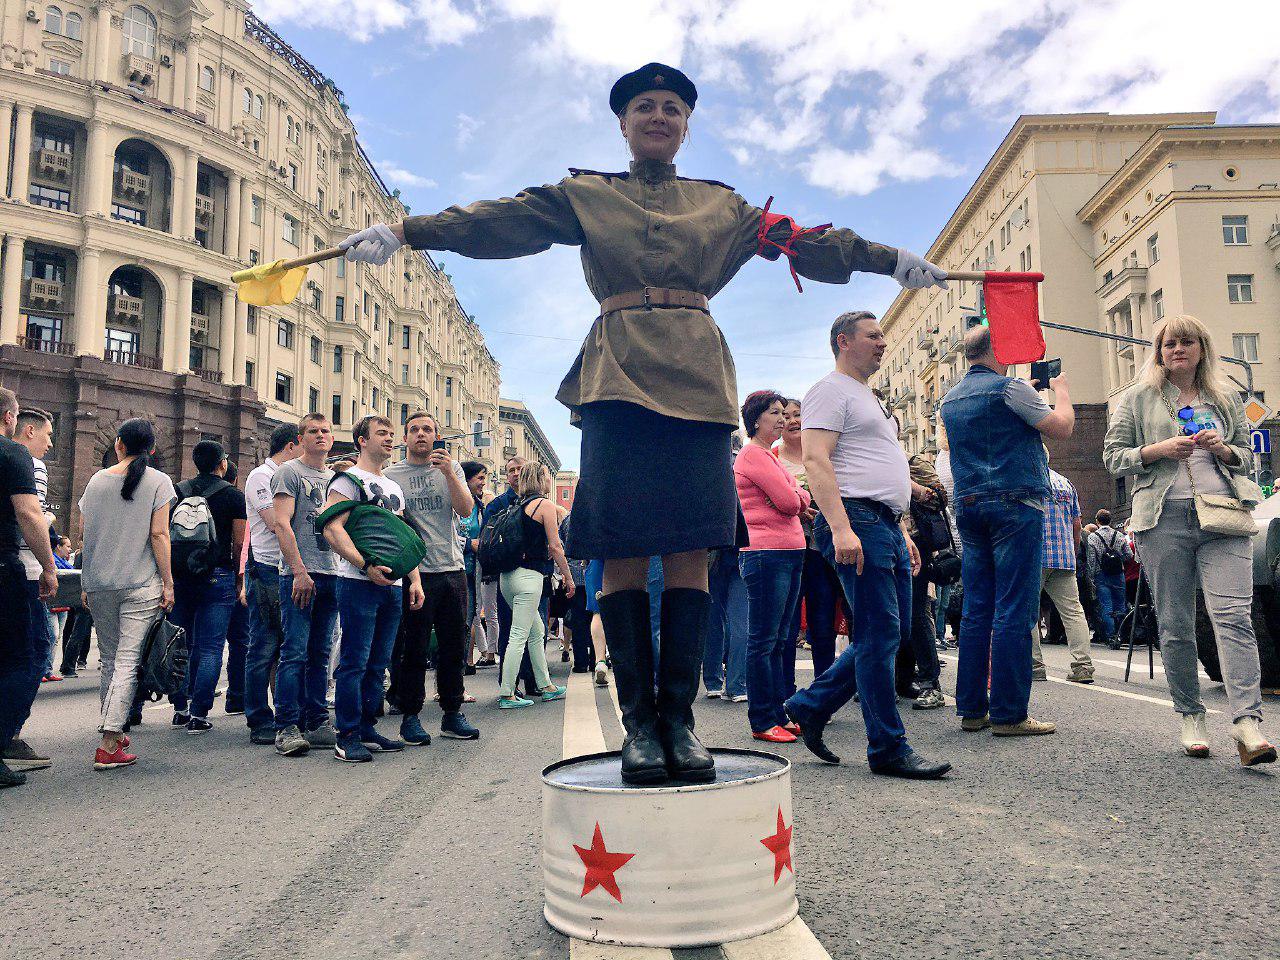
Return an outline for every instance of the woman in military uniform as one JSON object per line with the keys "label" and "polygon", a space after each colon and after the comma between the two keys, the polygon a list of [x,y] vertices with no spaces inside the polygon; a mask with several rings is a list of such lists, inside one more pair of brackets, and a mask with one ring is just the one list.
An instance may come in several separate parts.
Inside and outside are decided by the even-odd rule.
{"label": "woman in military uniform", "polygon": [[[401,245],[487,259],[526,257],[558,244],[578,245],[588,286],[601,310],[557,395],[582,430],[581,462],[568,550],[573,557],[606,561],[600,612],[611,652],[627,736],[622,754],[622,778],[631,783],[714,780],[714,761],[693,732],[692,703],[697,693],[708,605],[707,550],[739,544],[744,537],[731,465],[731,432],[739,425],[735,367],[723,337],[707,304],[752,256],[789,257],[793,276],[844,284],[855,270],[891,275],[906,287],[943,286],[945,273],[912,253],[868,242],[848,229],[798,228],[792,219],[752,206],[725,184],[679,177],[672,162],[685,137],[698,92],[688,77],[667,65],[650,63],[616,81],[609,102],[633,157],[628,172],[610,173],[576,170],[557,184],[528,189],[511,198],[476,203],[361,231],[342,241],[349,259],[385,264]],[[662,556],[665,575],[656,697],[646,577],[650,556]]]}

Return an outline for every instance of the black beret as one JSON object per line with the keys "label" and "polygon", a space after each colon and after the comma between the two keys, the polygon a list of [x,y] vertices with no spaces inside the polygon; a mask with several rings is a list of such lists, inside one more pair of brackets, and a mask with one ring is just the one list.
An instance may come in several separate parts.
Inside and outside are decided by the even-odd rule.
{"label": "black beret", "polygon": [[652,62],[619,78],[612,87],[609,99],[610,108],[615,115],[622,115],[630,101],[636,96],[652,90],[668,90],[683,99],[692,112],[696,103],[697,93],[695,85],[683,72],[664,64]]}

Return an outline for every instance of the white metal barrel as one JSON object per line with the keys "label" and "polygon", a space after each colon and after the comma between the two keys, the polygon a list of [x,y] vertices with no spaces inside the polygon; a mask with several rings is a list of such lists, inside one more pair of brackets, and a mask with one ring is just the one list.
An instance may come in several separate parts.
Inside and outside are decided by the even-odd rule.
{"label": "white metal barrel", "polygon": [[757,936],[785,925],[797,915],[791,805],[790,762],[758,750],[714,749],[717,777],[715,783],[634,787],[621,783],[620,753],[610,752],[567,759],[543,770],[543,855],[546,919],[556,930],[581,940],[649,947],[690,947],[723,943]]}

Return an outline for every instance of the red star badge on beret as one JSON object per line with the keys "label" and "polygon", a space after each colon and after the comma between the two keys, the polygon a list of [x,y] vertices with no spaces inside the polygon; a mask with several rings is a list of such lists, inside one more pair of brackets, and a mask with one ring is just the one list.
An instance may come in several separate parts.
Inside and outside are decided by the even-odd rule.
{"label": "red star badge on beret", "polygon": [[765,838],[760,841],[774,856],[774,881],[776,886],[784,867],[794,873],[794,868],[792,864],[791,845],[793,827],[785,824],[780,806],[777,815],[777,832],[771,836]]}
{"label": "red star badge on beret", "polygon": [[653,83],[658,87],[662,86],[665,82],[665,77],[661,74],[656,74],[653,79]]}
{"label": "red star badge on beret", "polygon": [[586,867],[583,890],[580,896],[584,897],[597,887],[601,887],[620,903],[622,902],[621,893],[614,874],[636,854],[609,852],[606,848],[598,821],[595,826],[591,847],[587,850],[574,844],[574,848]]}

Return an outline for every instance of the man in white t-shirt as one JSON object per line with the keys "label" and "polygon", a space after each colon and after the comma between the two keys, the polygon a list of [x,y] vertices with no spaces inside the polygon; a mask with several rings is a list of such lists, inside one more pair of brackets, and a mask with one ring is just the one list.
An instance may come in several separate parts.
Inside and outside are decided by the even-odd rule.
{"label": "man in white t-shirt", "polygon": [[276,534],[271,481],[278,468],[299,456],[297,423],[284,423],[274,429],[271,435],[268,458],[248,474],[245,486],[250,544],[250,554],[246,566],[246,589],[249,608],[249,637],[245,676],[245,714],[252,743],[264,745],[274,744],[276,735],[273,713],[268,703],[267,693],[272,671],[278,662],[283,638],[281,620],[278,567],[281,556],[281,548]]}
{"label": "man in white t-shirt", "polygon": [[[336,517],[324,527],[324,537],[337,555],[337,596],[341,635],[338,666],[335,675],[334,721],[337,731],[335,757],[346,762],[365,762],[372,759],[372,753],[403,750],[404,741],[384,737],[375,729],[376,713],[383,700],[385,674],[390,662],[402,612],[402,581],[389,579],[390,568],[372,564],[362,555],[346,531],[349,512]],[[373,503],[402,516],[406,500],[401,486],[382,472],[394,453],[395,435],[391,420],[380,416],[366,416],[357,423],[352,433],[357,453],[355,465],[332,480],[324,509],[352,500]],[[407,574],[410,609],[419,609],[425,600],[417,568]]]}
{"label": "man in white t-shirt", "polygon": [[813,386],[803,399],[802,447],[809,486],[820,513],[815,523],[815,545],[834,566],[853,616],[849,647],[811,686],[794,694],[784,706],[789,717],[800,725],[806,746],[824,761],[838,764],[839,758],[823,742],[823,729],[834,713],[858,692],[867,733],[869,765],[874,773],[911,779],[941,779],[952,765],[926,761],[910,748],[897,707],[894,679],[895,659],[900,644],[908,642],[911,625],[911,578],[921,565],[919,555],[904,526],[911,495],[908,463],[899,443],[897,423],[868,387],[868,379],[879,369],[887,343],[874,315],[863,310],[842,314],[834,323],[829,337],[837,368]]}

